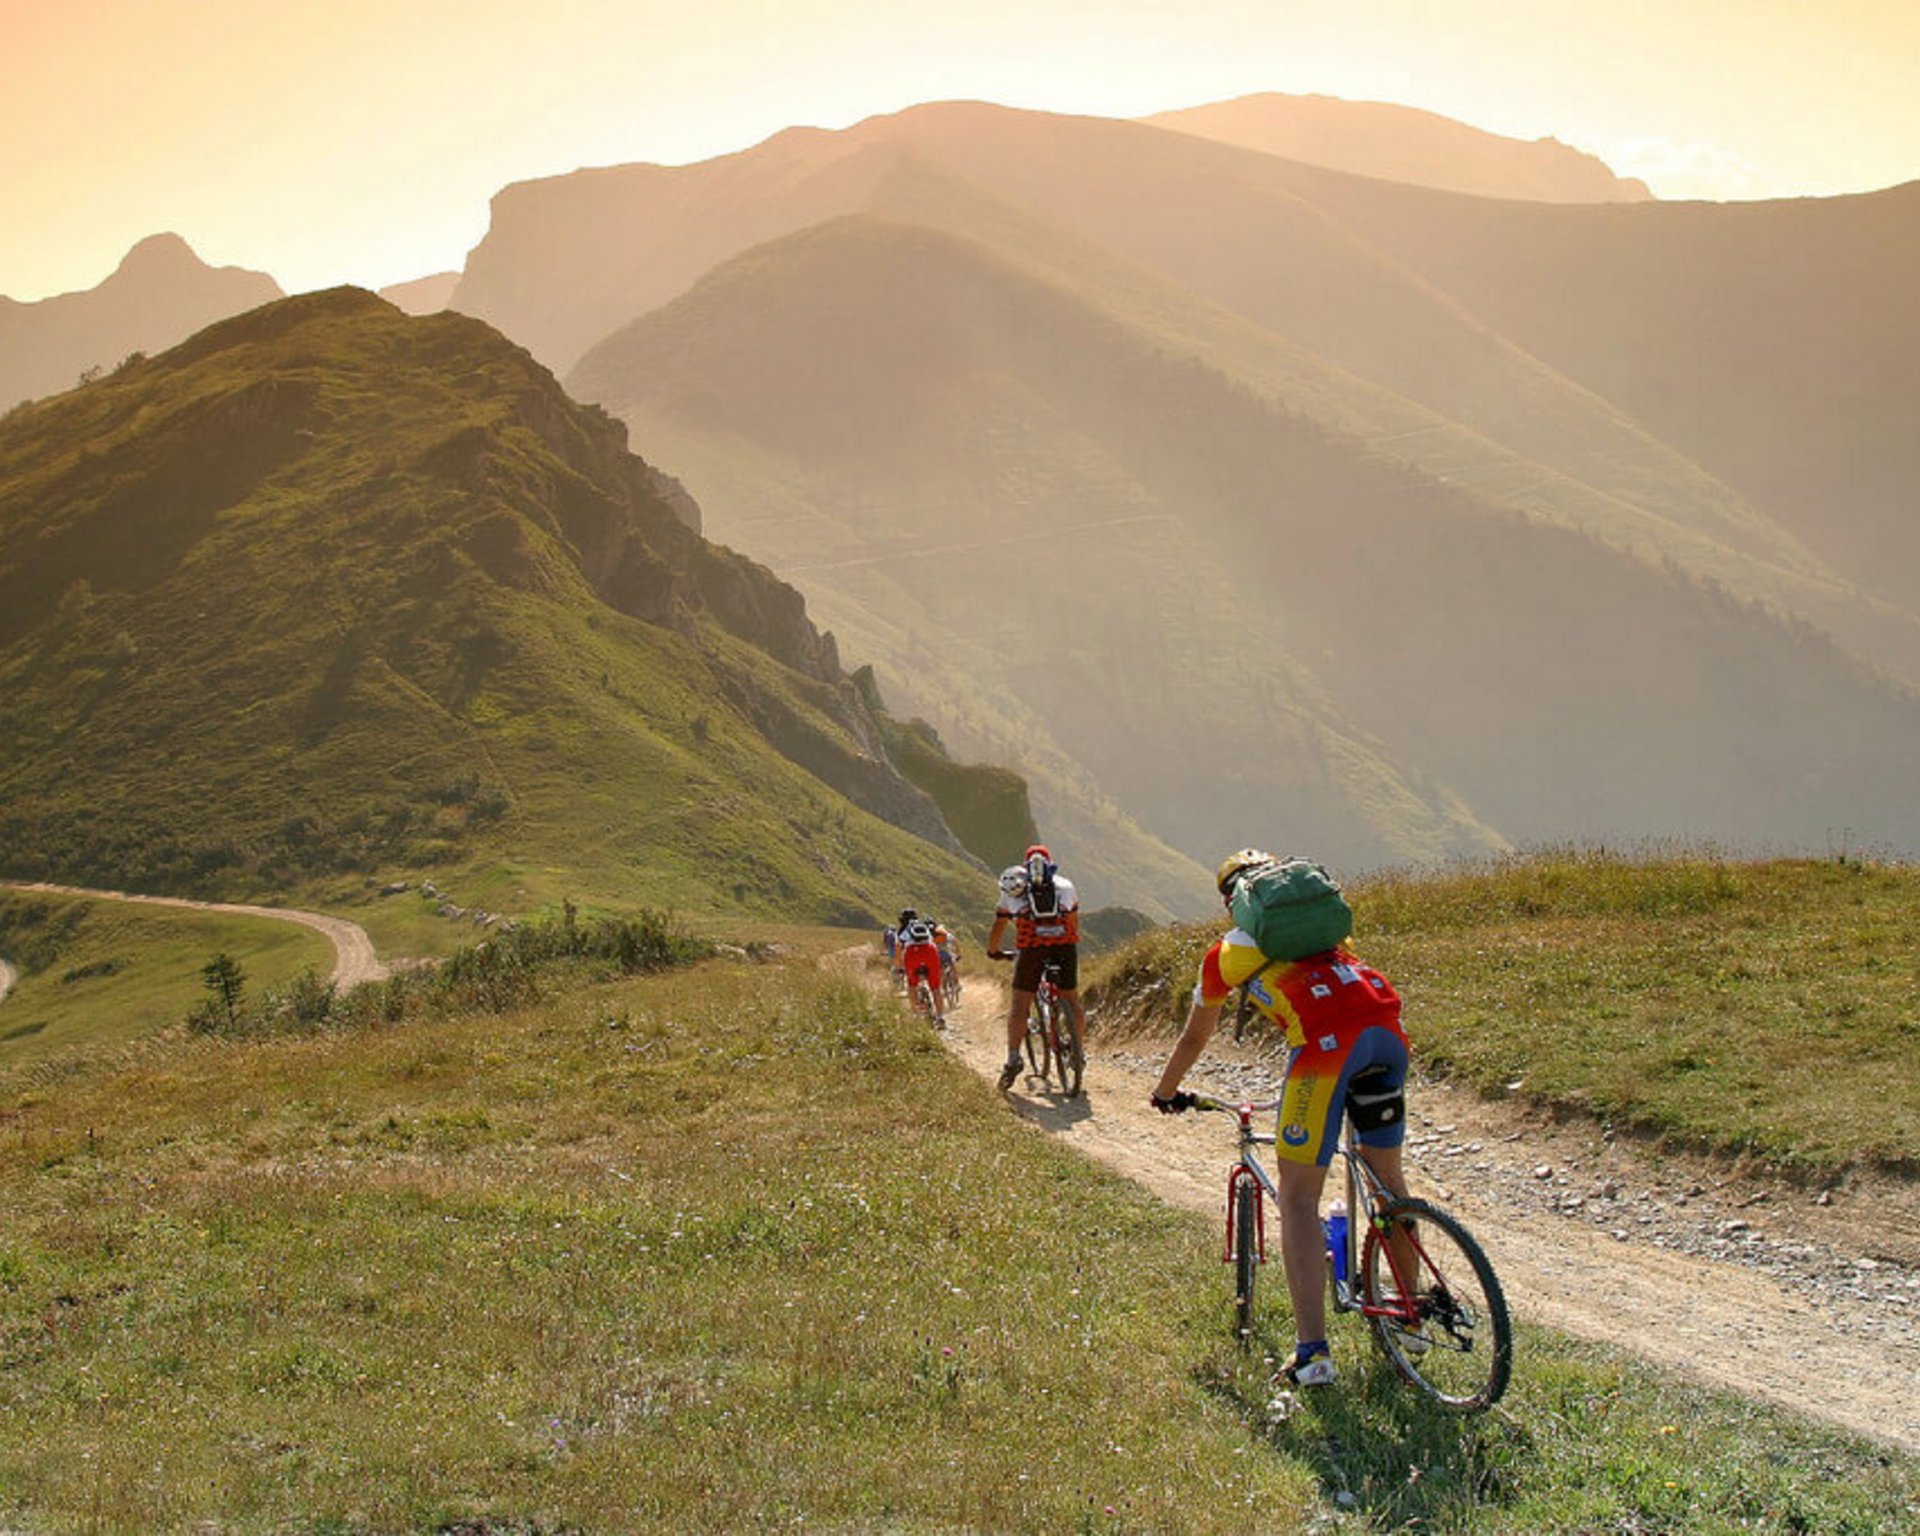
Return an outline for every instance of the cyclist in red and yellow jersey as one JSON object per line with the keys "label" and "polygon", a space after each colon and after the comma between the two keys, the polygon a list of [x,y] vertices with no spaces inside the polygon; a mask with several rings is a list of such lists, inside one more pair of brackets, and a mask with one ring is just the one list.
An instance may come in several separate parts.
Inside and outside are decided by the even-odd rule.
{"label": "cyclist in red and yellow jersey", "polygon": [[[1237,925],[1210,948],[1203,959],[1186,1023],[1150,1099],[1164,1113],[1184,1112],[1194,1100],[1178,1086],[1209,1043],[1225,1001],[1237,986],[1284,1032],[1290,1050],[1275,1151],[1282,1220],[1282,1251],[1297,1333],[1296,1355],[1284,1374],[1301,1386],[1327,1385],[1336,1378],[1325,1335],[1325,1238],[1319,1220],[1319,1201],[1344,1114],[1352,1113],[1363,1156],[1393,1193],[1407,1195],[1402,1156],[1409,1047],[1400,1022],[1400,999],[1389,981],[1343,946],[1293,961],[1270,960]],[[1216,885],[1229,908],[1240,877],[1276,862],[1269,854],[1249,848],[1227,858],[1217,870]]]}
{"label": "cyclist in red and yellow jersey", "polygon": [[990,956],[1006,957],[1000,946],[1007,926],[1014,926],[1016,949],[1007,1027],[1008,1055],[997,1086],[1008,1089],[1019,1075],[1027,1018],[1043,975],[1051,969],[1055,987],[1066,1005],[1073,1034],[1084,1050],[1083,1014],[1077,995],[1078,898],[1072,882],[1060,873],[1046,846],[1037,844],[1028,847],[1022,866],[1012,866],[1000,876],[1001,897],[986,944]]}

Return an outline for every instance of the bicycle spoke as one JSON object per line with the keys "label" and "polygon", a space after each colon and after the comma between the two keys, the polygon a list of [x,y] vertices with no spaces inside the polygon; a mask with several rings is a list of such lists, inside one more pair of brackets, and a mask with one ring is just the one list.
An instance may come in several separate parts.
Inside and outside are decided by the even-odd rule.
{"label": "bicycle spoke", "polygon": [[1423,1201],[1409,1200],[1391,1203],[1383,1214],[1385,1229],[1376,1223],[1367,1233],[1360,1278],[1363,1307],[1376,1342],[1399,1374],[1443,1404],[1462,1410],[1482,1410],[1497,1401],[1506,1388],[1511,1368],[1511,1327],[1501,1286],[1479,1245],[1454,1216]]}

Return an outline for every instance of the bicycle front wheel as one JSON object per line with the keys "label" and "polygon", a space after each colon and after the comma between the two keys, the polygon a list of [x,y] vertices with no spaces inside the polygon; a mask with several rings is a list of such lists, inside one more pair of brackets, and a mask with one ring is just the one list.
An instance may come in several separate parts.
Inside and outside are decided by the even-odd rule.
{"label": "bicycle front wheel", "polygon": [[1259,1187],[1251,1177],[1241,1177],[1234,1184],[1235,1323],[1237,1336],[1243,1347],[1250,1343],[1253,1331],[1256,1271],[1259,1263],[1258,1212]]}
{"label": "bicycle front wheel", "polygon": [[1051,1065],[1049,1045],[1049,1028],[1037,1004],[1030,1008],[1025,1037],[1025,1051],[1030,1072],[1044,1082]]}
{"label": "bicycle front wheel", "polygon": [[1423,1200],[1394,1200],[1369,1227],[1361,1259],[1361,1305],[1376,1342],[1399,1375],[1443,1405],[1462,1411],[1482,1411],[1497,1402],[1507,1387],[1513,1362],[1511,1324],[1502,1288],[1481,1247],[1457,1218]]}

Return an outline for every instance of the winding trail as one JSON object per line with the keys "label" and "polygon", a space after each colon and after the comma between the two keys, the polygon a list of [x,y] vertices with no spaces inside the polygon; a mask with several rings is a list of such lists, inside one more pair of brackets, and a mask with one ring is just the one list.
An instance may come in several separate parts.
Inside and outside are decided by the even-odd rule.
{"label": "winding trail", "polygon": [[[338,988],[347,989],[365,982],[385,980],[389,973],[364,929],[351,921],[309,911],[253,905],[219,903],[50,884],[0,881],[0,889],[224,913],[295,923],[320,932],[332,942],[337,960],[330,979]],[[18,975],[5,962],[0,962],[0,1000],[4,997]]]}
{"label": "winding trail", "polygon": [[[1576,1171],[1582,1181],[1654,1183],[1661,1175],[1632,1150],[1591,1140],[1594,1133],[1552,1127],[1466,1093],[1428,1082],[1410,1094],[1409,1150],[1421,1172],[1414,1185],[1466,1219],[1494,1262],[1519,1317],[1627,1351],[1708,1385],[1769,1402],[1915,1455],[1920,1449],[1920,1268],[1903,1246],[1897,1259],[1865,1257],[1866,1246],[1884,1238],[1884,1191],[1858,1197],[1858,1209],[1788,1212],[1784,1195],[1765,1207],[1745,1201],[1755,1224],[1803,1223],[1792,1235],[1818,1239],[1802,1245],[1897,1280],[1879,1297],[1861,1297],[1843,1281],[1794,1284],[1790,1276],[1659,1245],[1630,1213],[1599,1223],[1587,1204],[1552,1209],[1539,1194],[1545,1168]],[[1079,1099],[1046,1094],[1024,1076],[1007,1096],[1012,1109],[1041,1129],[1139,1183],[1168,1203],[1214,1216],[1220,1212],[1232,1136],[1208,1117],[1159,1115],[1146,1102],[1170,1041],[1101,1049],[1096,1036]],[[945,1035],[949,1050],[991,1083],[1004,1057],[1005,985],[974,973]],[[1218,1036],[1189,1079],[1228,1098],[1271,1097],[1277,1067]],[[1695,1225],[1719,1215],[1694,1210]]]}

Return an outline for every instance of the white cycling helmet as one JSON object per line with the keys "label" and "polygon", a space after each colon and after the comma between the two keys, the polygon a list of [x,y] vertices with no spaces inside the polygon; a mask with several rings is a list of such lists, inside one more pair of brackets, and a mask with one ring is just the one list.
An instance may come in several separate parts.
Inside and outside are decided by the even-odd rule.
{"label": "white cycling helmet", "polygon": [[1012,865],[1003,870],[998,878],[998,884],[1001,891],[1008,896],[1021,896],[1029,889],[1029,875],[1024,865]]}

